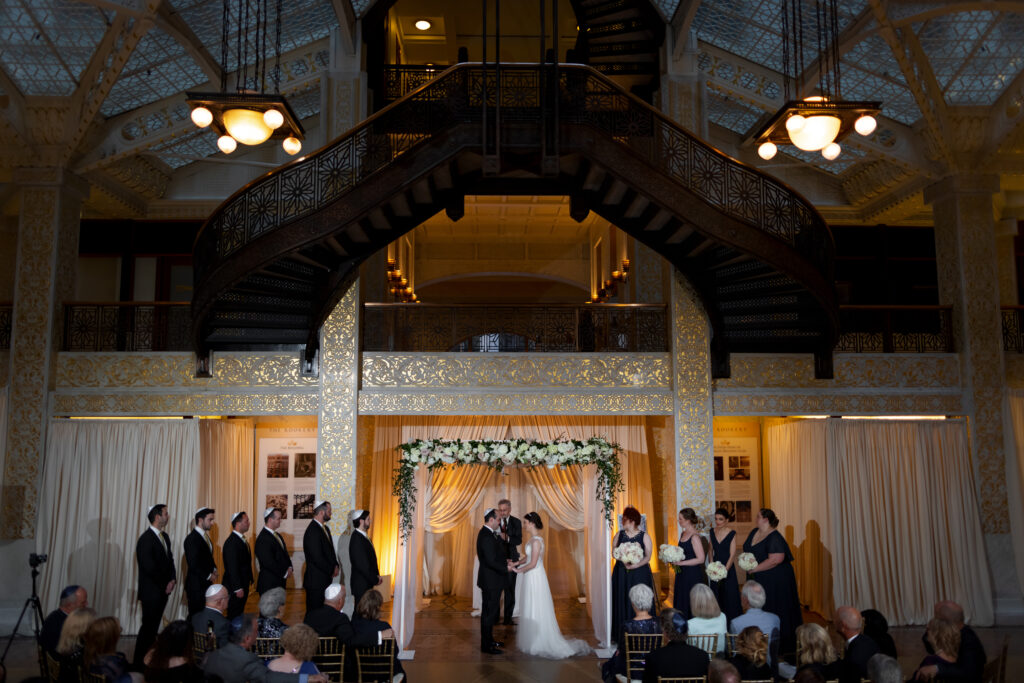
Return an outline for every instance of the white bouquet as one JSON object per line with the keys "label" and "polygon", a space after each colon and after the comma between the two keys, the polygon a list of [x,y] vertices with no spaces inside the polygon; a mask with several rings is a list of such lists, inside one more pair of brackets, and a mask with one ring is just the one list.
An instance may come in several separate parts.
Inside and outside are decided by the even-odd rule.
{"label": "white bouquet", "polygon": [[627,542],[619,545],[613,551],[613,558],[626,564],[634,564],[640,561],[644,556],[644,549],[639,543],[633,542]]}
{"label": "white bouquet", "polygon": [[748,572],[755,568],[759,564],[754,555],[748,552],[744,552],[739,555],[737,562],[740,568]]}
{"label": "white bouquet", "polygon": [[714,561],[706,566],[706,572],[709,580],[717,582],[725,578],[728,573],[724,565],[719,561]]}
{"label": "white bouquet", "polygon": [[661,544],[659,548],[659,553],[658,557],[662,561],[670,564],[676,562],[681,561],[685,559],[685,554],[682,548],[676,545],[665,544]]}

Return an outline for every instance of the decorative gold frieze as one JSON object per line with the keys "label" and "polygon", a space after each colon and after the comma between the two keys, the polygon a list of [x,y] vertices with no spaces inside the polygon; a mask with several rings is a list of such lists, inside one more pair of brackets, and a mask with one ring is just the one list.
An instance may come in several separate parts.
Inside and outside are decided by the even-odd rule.
{"label": "decorative gold frieze", "polygon": [[730,392],[715,392],[714,399],[715,416],[749,416],[758,415],[777,416],[800,415],[958,415],[963,413],[962,395],[958,392],[939,393],[931,392],[914,393],[908,392],[867,393],[789,392],[782,391],[768,392]]}
{"label": "decorative gold frieze", "polygon": [[540,388],[549,387],[588,388],[666,389],[671,386],[670,356],[663,353],[613,354],[433,353],[364,353],[362,364],[362,388]]}
{"label": "decorative gold frieze", "polygon": [[305,388],[318,389],[318,378],[301,376],[299,353],[255,352],[214,353],[212,365],[213,377],[196,379],[194,355],[186,352],[108,353],[65,352],[58,355],[57,374],[58,392],[65,388],[174,388],[207,389],[254,387]]}
{"label": "decorative gold frieze", "polygon": [[315,391],[303,392],[286,392],[274,391],[235,393],[222,392],[216,393],[179,392],[175,393],[161,393],[130,391],[116,392],[58,392],[53,397],[53,416],[154,416],[179,415],[315,415],[319,407],[319,397]]}
{"label": "decorative gold frieze", "polygon": [[813,356],[809,354],[731,354],[731,378],[714,380],[715,391],[726,389],[791,388],[811,388],[821,391],[846,388],[960,388],[959,357],[955,354],[836,354],[834,360],[834,380],[819,380],[814,378]]}
{"label": "decorative gold frieze", "polygon": [[610,414],[672,414],[673,396],[669,391],[657,392],[504,392],[408,391],[362,390],[359,395],[359,414],[493,415]]}

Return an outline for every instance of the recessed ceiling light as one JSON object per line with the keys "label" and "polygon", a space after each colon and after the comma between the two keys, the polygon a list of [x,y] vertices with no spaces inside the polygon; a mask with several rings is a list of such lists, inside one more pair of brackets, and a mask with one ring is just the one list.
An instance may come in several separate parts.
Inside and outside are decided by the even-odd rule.
{"label": "recessed ceiling light", "polygon": [[428,31],[432,26],[432,22],[428,20],[424,19],[419,19],[414,24],[415,28],[422,31]]}

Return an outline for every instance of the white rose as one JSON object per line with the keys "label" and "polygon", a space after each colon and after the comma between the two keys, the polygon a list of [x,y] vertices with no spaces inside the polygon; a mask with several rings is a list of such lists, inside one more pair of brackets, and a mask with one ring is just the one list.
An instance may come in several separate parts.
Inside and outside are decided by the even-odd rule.
{"label": "white rose", "polygon": [[496,452],[498,456],[503,456],[507,454],[509,450],[507,444],[500,444],[497,448]]}

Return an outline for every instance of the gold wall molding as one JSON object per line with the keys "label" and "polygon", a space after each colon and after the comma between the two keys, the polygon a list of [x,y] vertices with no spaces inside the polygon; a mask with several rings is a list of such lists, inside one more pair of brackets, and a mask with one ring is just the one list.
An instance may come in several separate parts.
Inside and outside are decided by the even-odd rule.
{"label": "gold wall molding", "polygon": [[862,392],[841,393],[768,391],[764,392],[715,392],[714,399],[715,416],[739,416],[840,415],[958,415],[963,413],[963,402],[961,393]]}
{"label": "gold wall molding", "polygon": [[319,408],[319,395],[315,392],[287,392],[275,391],[230,393],[225,391],[212,393],[182,392],[177,393],[124,391],[120,392],[56,392],[53,397],[52,415],[56,417],[73,416],[160,416],[195,415],[315,415]]}
{"label": "gold wall molding", "polygon": [[58,355],[56,380],[58,392],[70,388],[159,388],[224,389],[248,387],[307,388],[316,391],[319,387],[318,378],[301,376],[299,353],[274,352],[212,353],[212,378],[195,378],[195,358],[191,352],[100,353],[64,352]]}
{"label": "gold wall molding", "polygon": [[571,392],[461,392],[452,390],[436,391],[392,391],[363,389],[359,394],[359,414],[493,415],[612,414],[671,414],[673,406],[672,394],[668,391],[660,392]]}
{"label": "gold wall molding", "polygon": [[803,388],[825,391],[850,388],[937,389],[960,389],[960,360],[958,354],[836,354],[834,358],[834,380],[819,380],[814,378],[813,358],[811,354],[794,355],[766,354],[731,354],[731,378],[714,380],[715,391],[726,389]]}
{"label": "gold wall molding", "polygon": [[592,353],[585,354],[463,353],[363,353],[361,386],[365,389],[374,388],[538,388],[559,387],[589,389],[619,388],[634,389],[669,389],[671,385],[671,365],[669,353],[612,354]]}

